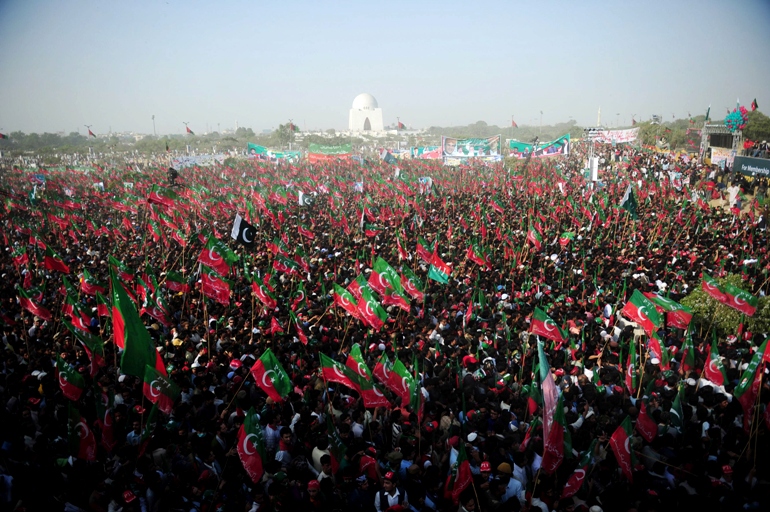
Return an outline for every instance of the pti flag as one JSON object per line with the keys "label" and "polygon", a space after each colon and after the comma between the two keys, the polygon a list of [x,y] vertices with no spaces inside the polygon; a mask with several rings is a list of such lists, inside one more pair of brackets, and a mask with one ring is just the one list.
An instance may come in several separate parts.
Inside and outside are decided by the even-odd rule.
{"label": "pti flag", "polygon": [[257,385],[267,393],[270,398],[279,403],[292,391],[293,387],[288,375],[270,348],[268,348],[254,365],[251,370],[253,376]]}
{"label": "pti flag", "polygon": [[660,326],[662,320],[653,303],[648,299],[637,289],[633,293],[629,301],[620,312],[641,326],[648,335]]}
{"label": "pti flag", "polygon": [[151,366],[147,365],[144,377],[143,394],[151,403],[156,404],[161,411],[166,414],[171,414],[175,402],[180,393],[179,387]]}
{"label": "pti flag", "polygon": [[254,483],[258,483],[264,474],[263,463],[266,459],[266,455],[265,444],[262,429],[258,422],[256,411],[252,407],[245,416],[244,422],[239,430],[237,451],[244,468]]}
{"label": "pti flag", "polygon": [[630,445],[632,433],[631,418],[627,416],[625,420],[618,427],[610,438],[610,442],[611,448],[620,467],[624,475],[629,481],[633,483],[633,459]]}
{"label": "pti flag", "polygon": [[70,447],[70,452],[78,459],[89,461],[96,461],[96,443],[94,435],[87,423],[81,416],[76,407],[70,402],[68,405],[68,440]]}
{"label": "pti flag", "polygon": [[85,382],[82,376],[77,371],[64,361],[57,355],[56,362],[56,366],[59,382],[62,392],[62,394],[70,400],[75,401],[79,400],[85,386]]}

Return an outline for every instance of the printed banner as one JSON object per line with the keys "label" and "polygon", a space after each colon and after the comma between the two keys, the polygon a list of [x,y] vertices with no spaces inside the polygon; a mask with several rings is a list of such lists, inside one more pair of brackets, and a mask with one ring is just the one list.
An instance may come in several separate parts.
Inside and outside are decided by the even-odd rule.
{"label": "printed banner", "polygon": [[721,148],[712,146],[709,149],[711,153],[711,163],[714,164],[719,165],[724,161],[728,166],[732,164],[733,156],[733,150],[730,148]]}
{"label": "printed banner", "polygon": [[172,161],[172,167],[178,170],[184,168],[194,166],[210,166],[216,164],[223,164],[226,155],[195,155],[193,156],[184,156],[176,158]]}
{"label": "printed banner", "polygon": [[442,150],[441,146],[428,146],[426,147],[416,147],[411,149],[412,158],[421,159],[440,159],[442,156]]}
{"label": "printed banner", "polygon": [[444,157],[469,158],[488,156],[499,156],[501,152],[501,136],[497,135],[492,137],[485,138],[460,139],[442,136],[442,151]]}
{"label": "printed banner", "polygon": [[[443,161],[445,165],[454,167],[464,165],[469,163],[469,159],[465,157],[444,157]],[[493,155],[491,156],[483,156],[473,157],[473,162],[483,164],[490,164],[502,161],[503,157],[500,155]]]}
{"label": "printed banner", "polygon": [[631,128],[633,129],[613,130],[603,130],[599,131],[595,139],[597,142],[614,143],[627,143],[636,141],[638,137],[639,128]]}
{"label": "printed banner", "polygon": [[[561,155],[569,155],[570,143],[570,134],[567,134],[555,140],[538,144],[538,145],[531,157],[537,158]],[[525,159],[533,149],[533,145],[531,144],[515,140],[509,140],[510,156],[521,159]]]}
{"label": "printed banner", "polygon": [[733,170],[746,175],[766,177],[770,177],[770,160],[751,157],[735,156],[734,161]]}
{"label": "printed banner", "polygon": [[307,157],[307,161],[312,164],[332,162],[351,159],[352,155],[348,154],[332,154],[308,153]]}
{"label": "printed banner", "polygon": [[345,144],[337,146],[326,146],[310,143],[308,149],[308,154],[335,155],[348,155],[352,153],[352,144]]}
{"label": "printed banner", "polygon": [[250,157],[254,157],[273,160],[281,160],[285,159],[290,160],[298,160],[302,154],[298,151],[285,151],[287,152],[274,151],[259,145],[248,143],[248,153]]}

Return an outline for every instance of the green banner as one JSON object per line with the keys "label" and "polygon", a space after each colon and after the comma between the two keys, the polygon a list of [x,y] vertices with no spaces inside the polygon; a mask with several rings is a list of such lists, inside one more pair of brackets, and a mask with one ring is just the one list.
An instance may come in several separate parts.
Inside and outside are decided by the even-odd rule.
{"label": "green banner", "polygon": [[[541,157],[559,155],[569,155],[570,134],[565,135],[552,141],[539,143],[534,150],[533,157]],[[511,156],[525,159],[528,154],[533,152],[533,146],[532,144],[512,139],[508,141],[509,148],[511,152]]]}
{"label": "green banner", "polygon": [[752,157],[736,156],[733,163],[733,170],[741,173],[745,175],[765,177],[770,177],[770,160]]}
{"label": "green banner", "polygon": [[352,153],[352,144],[345,144],[337,146],[326,146],[310,143],[308,149],[308,153],[316,154],[333,155],[344,155]]}
{"label": "green banner", "polygon": [[442,137],[442,144],[443,156],[447,157],[468,158],[500,155],[501,149],[501,136],[497,135],[489,138],[479,138],[459,139],[451,137]]}
{"label": "green banner", "polygon": [[299,159],[301,155],[299,151],[287,151],[283,152],[271,150],[262,146],[251,143],[248,143],[248,154],[252,156],[261,156],[273,159],[288,159],[290,160]]}

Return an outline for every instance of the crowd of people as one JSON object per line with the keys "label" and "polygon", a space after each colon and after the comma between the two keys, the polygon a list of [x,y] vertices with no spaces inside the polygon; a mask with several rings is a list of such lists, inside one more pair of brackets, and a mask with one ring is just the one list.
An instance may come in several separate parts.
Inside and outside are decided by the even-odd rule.
{"label": "crowd of people", "polygon": [[[598,183],[589,183],[583,173],[584,148],[574,143],[571,156],[526,160],[513,167],[468,164],[454,169],[431,162],[401,162],[397,179],[392,164],[337,162],[314,166],[241,162],[237,165],[182,169],[162,202],[147,199],[167,183],[167,168],[39,171],[12,170],[3,181],[0,323],[2,327],[0,501],[6,510],[161,511],[334,511],[568,511],[767,510],[768,494],[768,378],[759,378],[758,405],[750,418],[732,393],[768,335],[761,323],[770,266],[765,207],[754,197],[753,182],[740,183],[741,209],[709,206],[735,177],[713,175],[696,161],[610,144],[597,149],[606,163]],[[667,361],[650,355],[649,336],[620,312],[635,289],[680,302],[700,289],[704,276],[739,276],[742,288],[761,298],[757,313],[736,332],[719,331],[712,318],[693,317],[688,331],[664,323],[657,331]],[[168,378],[180,391],[168,412],[158,411],[148,398],[143,377],[123,372],[124,316],[116,322],[115,285],[130,293]],[[380,329],[351,316],[335,298],[335,285],[346,289],[361,276],[368,280],[379,257],[400,273],[415,274],[424,298],[409,297],[405,306],[388,305]],[[417,382],[415,402],[375,378],[372,383],[388,404],[369,408],[358,391],[323,377],[322,355],[344,366],[355,349],[371,372],[384,357],[405,367]],[[547,368],[558,390],[564,436],[563,459],[554,471],[543,470],[546,414],[540,375]],[[224,300],[203,292],[202,252],[212,236],[233,251]],[[269,395],[251,370],[269,348],[291,380],[291,390],[281,398]],[[245,470],[238,444],[244,422],[257,422],[264,442],[258,479]],[[624,472],[610,444],[610,437],[628,420],[633,467]],[[532,333],[534,308],[544,311],[563,331],[567,340],[558,343]],[[714,338],[727,378],[721,385],[703,377]],[[256,229],[252,244],[240,244],[230,236],[236,213]],[[431,278],[433,257],[450,265],[447,283]],[[80,376],[83,391],[75,400],[65,389],[70,371]],[[619,205],[630,183],[638,206],[634,216]],[[641,353],[631,390],[627,384],[629,353]],[[653,420],[655,432],[643,436],[638,425],[642,417]],[[693,364],[684,361],[688,339],[694,348]],[[432,257],[417,250],[424,242],[432,249]],[[428,191],[418,178],[433,178]],[[471,480],[462,484],[463,462]],[[82,339],[99,340],[98,351]],[[164,311],[153,312],[148,296]],[[272,305],[260,285],[271,289]]]}

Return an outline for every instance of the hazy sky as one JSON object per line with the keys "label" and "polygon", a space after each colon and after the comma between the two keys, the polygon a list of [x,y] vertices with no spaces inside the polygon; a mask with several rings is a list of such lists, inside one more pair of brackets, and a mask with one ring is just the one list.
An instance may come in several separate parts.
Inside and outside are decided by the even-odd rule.
{"label": "hazy sky", "polygon": [[92,124],[94,132],[121,131],[152,132],[152,114],[159,134],[183,132],[185,120],[196,133],[239,125],[262,131],[292,119],[303,129],[346,128],[350,103],[359,92],[372,93],[383,109],[385,124],[395,123],[397,115],[407,126],[456,125],[480,121],[508,126],[513,115],[519,124],[539,124],[541,111],[544,125],[574,118],[580,125],[595,124],[599,106],[604,125],[629,124],[633,113],[639,119],[703,114],[711,102],[713,114],[720,116],[739,99],[748,106],[755,96],[761,108],[770,106],[770,0],[566,1],[338,1],[136,0],[0,0],[0,131],[85,131],[84,124]]}

